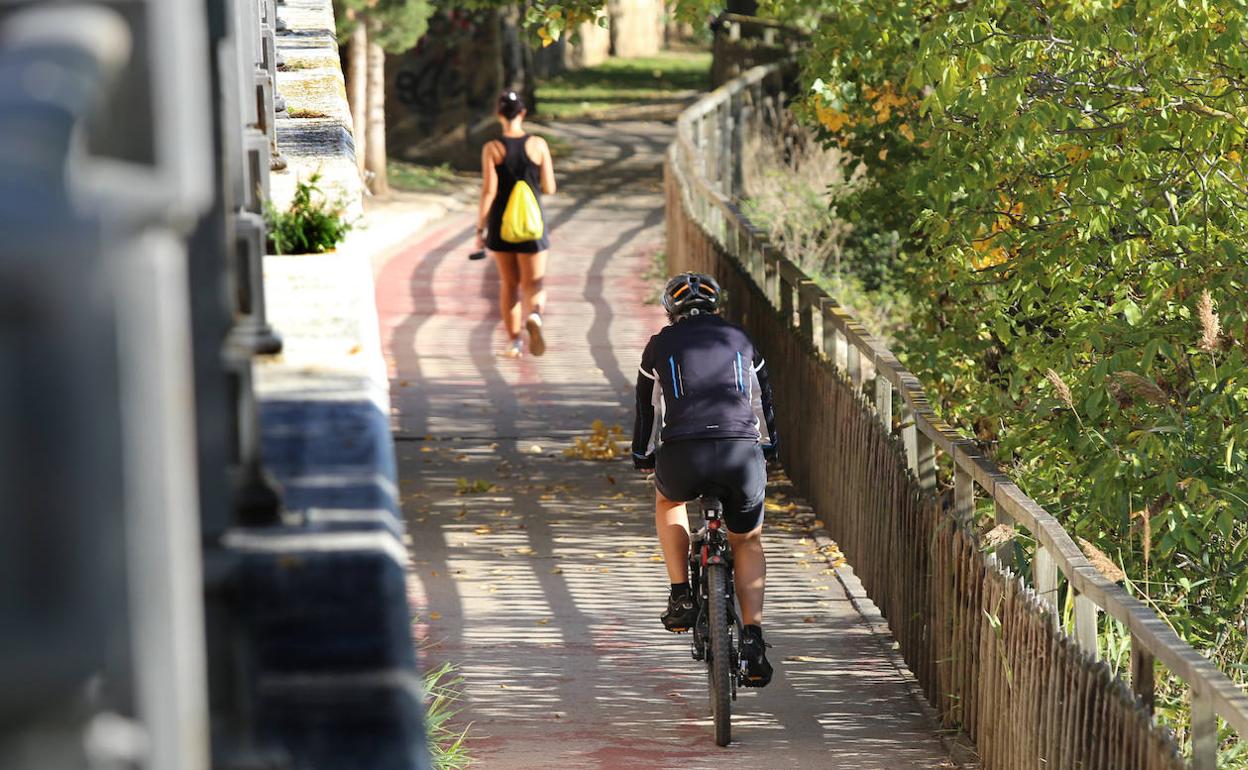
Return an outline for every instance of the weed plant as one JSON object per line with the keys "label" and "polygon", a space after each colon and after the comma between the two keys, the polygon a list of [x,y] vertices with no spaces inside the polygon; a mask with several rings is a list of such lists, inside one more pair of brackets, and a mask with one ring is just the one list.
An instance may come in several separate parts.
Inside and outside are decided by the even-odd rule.
{"label": "weed plant", "polygon": [[346,217],[346,199],[342,196],[330,199],[319,186],[322,177],[319,172],[297,183],[292,203],[286,211],[279,211],[270,202],[266,202],[265,215],[269,233],[269,253],[284,254],[297,254],[320,253],[333,250],[343,241],[353,225]]}

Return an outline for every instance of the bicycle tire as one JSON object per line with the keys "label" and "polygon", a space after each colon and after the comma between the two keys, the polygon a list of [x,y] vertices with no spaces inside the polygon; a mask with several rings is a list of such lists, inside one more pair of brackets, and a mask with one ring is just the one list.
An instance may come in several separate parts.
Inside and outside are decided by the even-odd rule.
{"label": "bicycle tire", "polygon": [[727,567],[722,564],[710,564],[704,570],[707,583],[709,634],[708,682],[716,745],[727,746],[731,739],[731,678],[732,674],[731,659],[732,654],[727,601]]}

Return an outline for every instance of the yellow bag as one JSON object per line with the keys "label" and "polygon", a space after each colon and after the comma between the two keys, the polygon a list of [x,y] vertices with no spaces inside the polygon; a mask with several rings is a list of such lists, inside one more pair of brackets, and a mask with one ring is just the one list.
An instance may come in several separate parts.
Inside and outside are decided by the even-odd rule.
{"label": "yellow bag", "polygon": [[502,216],[500,235],[502,240],[509,243],[519,243],[537,240],[543,236],[544,228],[540,206],[533,191],[525,181],[519,179],[512,189]]}

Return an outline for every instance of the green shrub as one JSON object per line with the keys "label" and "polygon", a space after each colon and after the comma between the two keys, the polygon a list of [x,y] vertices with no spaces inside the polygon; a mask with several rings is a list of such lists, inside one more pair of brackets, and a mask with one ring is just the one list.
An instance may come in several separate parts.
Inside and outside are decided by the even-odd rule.
{"label": "green shrub", "polygon": [[266,202],[265,216],[268,225],[270,253],[283,254],[296,254],[319,253],[335,249],[344,239],[353,226],[345,217],[346,199],[342,195],[330,201],[319,186],[321,176],[318,171],[306,180],[297,182],[294,196],[288,211],[278,211],[270,202]]}
{"label": "green shrub", "polygon": [[1248,10],[1243,3],[1172,4],[1155,0],[1052,4],[1005,0],[970,3],[817,2],[778,0],[772,9],[797,16],[823,15],[802,63],[807,93],[799,109],[831,144],[865,160],[872,183],[837,203],[850,222],[874,219],[878,230],[903,233],[901,270],[915,308],[898,352],[927,387],[946,419],[977,435],[1016,478],[1074,534],[1085,538],[1123,566],[1131,590],[1159,609],[1182,635],[1240,682],[1248,681],[1248,312],[1242,298],[1248,276],[1248,66]]}

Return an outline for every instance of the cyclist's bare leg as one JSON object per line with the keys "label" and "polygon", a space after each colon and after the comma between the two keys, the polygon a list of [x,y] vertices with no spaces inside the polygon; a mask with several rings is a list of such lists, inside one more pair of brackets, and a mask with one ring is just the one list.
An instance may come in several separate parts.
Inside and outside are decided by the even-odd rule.
{"label": "cyclist's bare leg", "polygon": [[669,500],[656,489],[656,501],[655,506],[656,528],[671,584],[684,583],[688,581],[688,558],[690,543],[690,535],[686,505]]}
{"label": "cyclist's bare leg", "polygon": [[766,563],[761,540],[761,526],[748,533],[740,534],[729,532],[729,540],[733,553],[735,587],[742,614],[742,625],[762,625],[764,595],[766,572]]}

